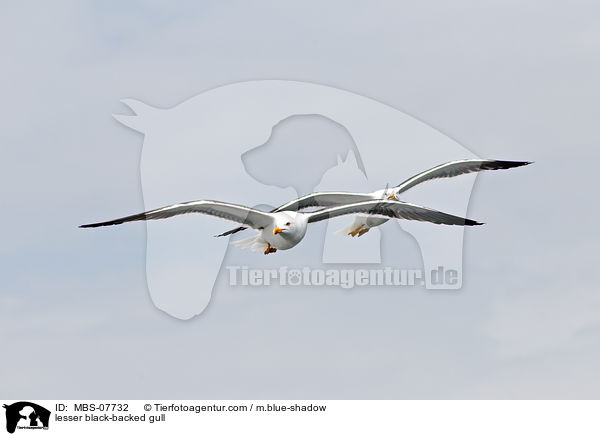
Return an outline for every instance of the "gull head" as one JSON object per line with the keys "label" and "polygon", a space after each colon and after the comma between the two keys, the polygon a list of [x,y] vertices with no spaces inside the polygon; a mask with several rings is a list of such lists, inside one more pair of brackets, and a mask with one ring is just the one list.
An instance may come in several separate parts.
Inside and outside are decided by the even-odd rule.
{"label": "gull head", "polygon": [[273,228],[273,234],[286,238],[294,238],[297,236],[303,236],[306,230],[306,220],[303,214],[289,211],[278,213]]}
{"label": "gull head", "polygon": [[393,188],[391,189],[386,186],[386,188],[381,190],[376,191],[372,194],[374,199],[389,200],[399,200],[398,196]]}
{"label": "gull head", "polygon": [[280,226],[276,226],[273,231],[273,234],[277,235],[286,231],[289,230],[290,227],[292,223],[288,221],[284,224]]}

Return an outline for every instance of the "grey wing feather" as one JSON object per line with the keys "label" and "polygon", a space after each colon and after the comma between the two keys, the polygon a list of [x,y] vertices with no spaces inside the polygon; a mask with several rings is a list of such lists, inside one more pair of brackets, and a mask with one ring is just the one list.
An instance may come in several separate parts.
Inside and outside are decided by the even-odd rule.
{"label": "grey wing feather", "polygon": [[200,213],[244,224],[254,228],[261,228],[270,224],[272,220],[271,216],[267,213],[239,205],[221,202],[205,200],[196,201],[181,203],[125,217],[103,222],[81,225],[80,227],[85,228],[115,225],[133,221],[143,221],[148,220],[163,219],[183,214],[194,213]]}
{"label": "grey wing feather", "polygon": [[336,206],[364,201],[368,201],[374,199],[372,194],[344,192],[317,192],[299,198],[280,206],[272,211],[274,212],[285,211],[296,211],[306,209],[312,207],[329,207]]}
{"label": "grey wing feather", "polygon": [[476,221],[420,206],[395,200],[373,200],[364,202],[329,208],[309,214],[308,222],[312,223],[336,217],[347,215],[361,215],[400,219],[423,221],[431,222],[437,224],[470,226],[483,224]]}
{"label": "grey wing feather", "polygon": [[[296,199],[282,205],[272,210],[271,212],[290,211],[298,211],[313,207],[328,207],[341,205],[364,201],[373,200],[373,195],[369,194],[344,192],[316,192]],[[227,236],[246,229],[246,227],[241,226],[218,235],[217,237]]]}
{"label": "grey wing feather", "polygon": [[469,173],[487,170],[492,170],[507,169],[527,165],[532,162],[492,160],[472,159],[467,160],[463,160],[448,162],[437,166],[416,175],[406,180],[394,188],[393,192],[397,195],[415,186],[428,180],[439,178],[447,178]]}

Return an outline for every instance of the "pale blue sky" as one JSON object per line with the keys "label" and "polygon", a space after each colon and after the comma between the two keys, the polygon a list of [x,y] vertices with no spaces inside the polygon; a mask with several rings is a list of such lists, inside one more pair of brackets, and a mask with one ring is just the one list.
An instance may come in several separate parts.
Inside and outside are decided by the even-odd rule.
{"label": "pale blue sky", "polygon": [[[595,274],[598,244],[596,190],[600,56],[599,5],[585,1],[548,3],[542,2],[374,2],[360,6],[309,1],[283,7],[280,2],[162,4],[158,2],[111,3],[101,2],[6,3],[0,21],[0,46],[3,54],[0,111],[2,219],[0,318],[0,337],[6,347],[0,373],[0,391],[9,398],[290,398],[597,398],[599,389],[600,298]],[[506,174],[484,174],[477,179],[468,214],[488,223],[480,231],[467,233],[465,249],[465,285],[461,291],[439,293],[420,290],[230,290],[217,293],[205,314],[188,322],[173,319],[151,305],[145,282],[145,226],[130,225],[113,232],[89,233],[76,228],[81,223],[125,214],[143,209],[139,171],[141,136],[117,123],[110,115],[126,111],[118,100],[131,96],[160,107],[170,107],[207,89],[236,81],[266,78],[291,79],[332,85],[380,100],[427,122],[482,157],[533,160],[535,165]],[[397,244],[415,244],[409,238],[399,239]]]}

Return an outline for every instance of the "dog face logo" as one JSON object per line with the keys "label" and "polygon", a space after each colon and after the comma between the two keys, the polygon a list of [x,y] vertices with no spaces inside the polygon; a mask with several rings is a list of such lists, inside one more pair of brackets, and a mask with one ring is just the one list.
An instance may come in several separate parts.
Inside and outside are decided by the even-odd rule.
{"label": "dog face logo", "polygon": [[[133,111],[134,115],[114,115],[119,122],[144,135],[140,167],[144,203],[150,209],[184,201],[210,199],[251,206],[264,205],[275,207],[314,190],[373,192],[399,183],[405,178],[444,162],[478,157],[457,142],[422,122],[394,108],[360,95],[332,87],[304,82],[266,80],[236,83],[209,90],[168,109],[159,109],[130,98],[122,101]],[[147,220],[146,277],[153,303],[160,309],[177,318],[188,319],[202,312],[208,305],[222,267],[229,262],[229,238],[212,238],[227,229],[220,220],[204,216],[181,216],[177,220]],[[457,289],[461,287],[463,229],[452,226],[434,226],[415,221],[386,224],[381,231],[406,231],[417,241],[420,252],[408,257],[413,251],[398,250],[395,244],[381,244],[378,227],[362,238],[328,236],[345,227],[338,222],[327,223],[326,242],[306,258],[321,266],[325,263],[343,265],[374,263],[403,266],[410,262],[423,265],[426,289]],[[466,175],[445,182],[444,196],[436,189],[421,188],[416,202],[410,194],[402,199],[465,217],[475,175]],[[436,284],[430,277],[440,266],[458,273],[454,283]],[[291,256],[268,257],[269,266],[277,269],[279,262],[290,262]],[[244,263],[261,262],[265,260],[246,256]],[[312,228],[311,233],[316,240],[318,228]],[[348,225],[355,219],[346,218]]]}
{"label": "dog face logo", "polygon": [[22,429],[48,429],[50,415],[50,411],[43,407],[31,402],[22,401],[7,405],[2,405],[6,410],[6,428],[9,433],[14,433],[17,428]]}

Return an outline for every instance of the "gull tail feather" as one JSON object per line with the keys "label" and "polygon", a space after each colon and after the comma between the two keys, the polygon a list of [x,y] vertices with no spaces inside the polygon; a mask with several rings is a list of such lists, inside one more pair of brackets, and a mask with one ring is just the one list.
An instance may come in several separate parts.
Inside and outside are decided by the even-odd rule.
{"label": "gull tail feather", "polygon": [[249,249],[254,252],[261,253],[265,251],[267,247],[267,243],[261,238],[261,235],[256,235],[251,237],[235,241],[230,242],[230,245],[235,246],[242,249]]}

